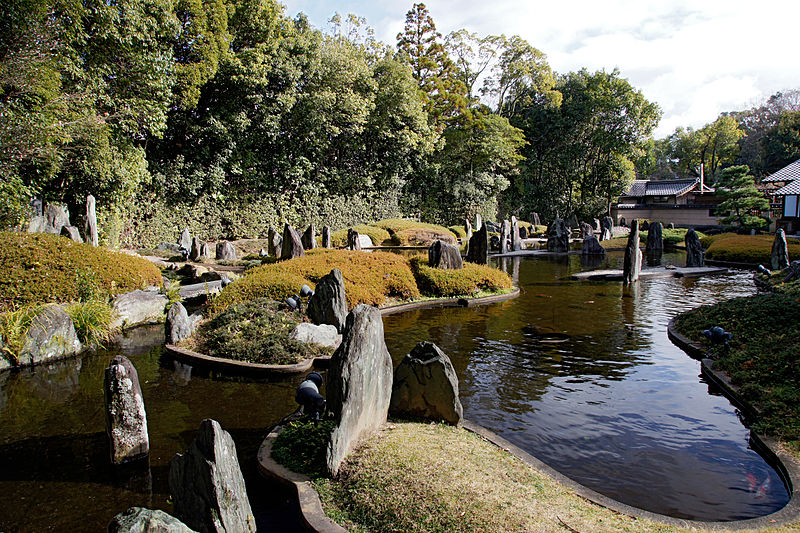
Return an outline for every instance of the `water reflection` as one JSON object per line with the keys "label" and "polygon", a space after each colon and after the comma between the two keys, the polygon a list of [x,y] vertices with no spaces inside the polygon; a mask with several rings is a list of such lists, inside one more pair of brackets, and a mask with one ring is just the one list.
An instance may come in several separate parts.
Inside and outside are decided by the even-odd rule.
{"label": "water reflection", "polygon": [[[748,273],[696,279],[674,278],[644,280],[625,288],[620,283],[571,281],[569,275],[582,268],[582,257],[572,255],[531,259],[509,258],[499,266],[510,273],[518,272],[522,296],[501,305],[482,308],[429,310],[385,318],[387,343],[396,363],[420,339],[435,342],[450,355],[459,376],[465,415],[495,431],[572,478],[600,492],[640,508],[679,517],[706,520],[730,520],[767,514],[783,506],[789,497],[776,473],[748,446],[749,432],[741,425],[733,407],[723,397],[711,394],[700,378],[698,364],[670,343],[666,335],[666,323],[678,312],[713,301],[754,292]],[[547,345],[531,334],[566,333],[568,341]],[[611,252],[597,268],[618,268],[623,254]],[[682,264],[683,254],[662,254],[661,265]]]}

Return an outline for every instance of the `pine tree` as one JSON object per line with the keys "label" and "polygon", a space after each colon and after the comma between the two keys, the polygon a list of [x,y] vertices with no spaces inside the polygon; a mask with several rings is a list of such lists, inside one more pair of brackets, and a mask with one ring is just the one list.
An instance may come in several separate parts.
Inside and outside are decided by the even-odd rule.
{"label": "pine tree", "polygon": [[725,225],[734,223],[745,228],[757,228],[766,226],[767,220],[762,216],[753,214],[754,211],[763,211],[769,208],[769,202],[756,188],[754,184],[755,178],[749,174],[749,167],[745,165],[727,167],[720,174],[716,184],[716,193],[724,201],[718,205],[718,214],[727,215],[722,221]]}

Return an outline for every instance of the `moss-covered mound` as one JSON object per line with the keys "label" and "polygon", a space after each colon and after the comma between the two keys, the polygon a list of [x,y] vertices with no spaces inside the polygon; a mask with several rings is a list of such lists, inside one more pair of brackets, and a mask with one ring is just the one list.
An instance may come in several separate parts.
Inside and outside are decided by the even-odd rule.
{"label": "moss-covered mound", "polygon": [[423,223],[406,219],[384,219],[373,224],[388,231],[391,235],[391,241],[394,246],[425,246],[429,245],[436,240],[442,240],[451,244],[456,244],[457,240],[456,235],[447,228],[438,225]]}
{"label": "moss-covered mound", "polygon": [[[387,245],[391,245],[389,232],[382,228],[370,225],[357,225],[351,227],[360,234],[369,236],[375,246]],[[333,247],[345,247],[347,244],[348,228],[331,233]]]}
{"label": "moss-covered mound", "polygon": [[465,226],[461,225],[462,226],[456,225],[451,225],[446,228],[450,231],[460,239],[464,239],[467,235]]}
{"label": "moss-covered mound", "polygon": [[[733,233],[725,233],[718,235],[704,237],[701,241],[703,245],[707,247],[706,258],[718,261],[733,262],[769,265],[771,258],[771,251],[774,240],[774,235],[740,235]],[[786,239],[790,258],[800,258],[800,244],[794,239]]]}
{"label": "moss-covered mound", "polygon": [[0,311],[15,309],[23,305],[52,302],[68,302],[107,296],[161,284],[161,272],[150,262],[139,257],[85,244],[76,243],[64,237],[46,234],[32,234],[12,232],[0,232]]}
{"label": "moss-covered mound", "polygon": [[495,293],[511,289],[513,285],[512,279],[503,271],[488,266],[464,262],[464,268],[457,270],[450,270],[433,268],[428,265],[427,258],[423,256],[416,256],[409,260],[413,272],[420,290],[423,294],[436,297],[476,297],[486,293]]}
{"label": "moss-covered mound", "polygon": [[277,302],[264,297],[228,307],[225,311],[214,318],[202,324],[196,335],[182,345],[213,356],[264,364],[293,364],[306,359],[332,354],[332,349],[291,340],[288,335],[303,320],[303,316],[296,312],[286,310]]}
{"label": "moss-covered mound", "polygon": [[[800,320],[800,298],[791,294],[763,294],[755,296],[731,299],[714,305],[700,307],[680,315],[674,322],[678,331],[714,354],[717,359],[713,367],[726,371],[734,383],[741,387],[740,391],[746,401],[761,411],[762,417],[756,424],[756,429],[793,441],[796,450],[800,439],[800,378]],[[732,333],[729,352],[719,345],[713,346],[700,332],[717,325]]]}
{"label": "moss-covered mound", "polygon": [[389,297],[405,300],[421,297],[408,262],[396,254],[384,252],[367,253],[358,251],[315,249],[302,257],[254,268],[247,275],[227,286],[212,302],[211,312],[216,315],[231,305],[260,297],[268,297],[280,300],[299,292],[301,286],[306,283],[313,288],[318,280],[336,267],[342,271],[348,303],[351,308],[360,303],[371,305],[383,305]]}

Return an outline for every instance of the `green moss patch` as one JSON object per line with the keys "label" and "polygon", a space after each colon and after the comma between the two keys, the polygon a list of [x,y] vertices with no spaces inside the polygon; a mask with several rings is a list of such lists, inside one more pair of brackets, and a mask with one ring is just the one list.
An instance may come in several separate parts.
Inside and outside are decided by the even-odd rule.
{"label": "green moss patch", "polygon": [[388,231],[391,235],[391,241],[394,246],[425,246],[429,245],[436,240],[442,240],[454,245],[457,241],[456,235],[452,231],[445,227],[434,224],[423,223],[406,219],[384,219],[373,224]]}
{"label": "green moss patch", "polygon": [[331,434],[335,426],[335,421],[328,419],[318,421],[299,421],[289,423],[275,440],[272,449],[272,458],[277,462],[296,472],[308,475],[313,478],[323,477],[327,475],[326,456],[327,445],[330,441]]}
{"label": "green moss patch", "polygon": [[417,256],[410,259],[409,263],[416,279],[420,291],[424,294],[436,297],[474,297],[484,293],[495,293],[511,289],[513,285],[512,279],[504,272],[488,266],[464,262],[464,268],[457,270],[450,270],[433,268],[428,265],[426,257]]}
{"label": "green moss patch", "polygon": [[[740,235],[732,233],[725,233],[718,235],[704,238],[701,242],[707,247],[706,258],[719,261],[757,264],[761,263],[769,266],[771,259],[771,252],[774,239],[774,235]],[[800,243],[793,239],[788,239],[787,244],[790,257],[795,258],[800,257]]]}
{"label": "green moss patch", "polygon": [[0,232],[0,311],[15,309],[28,304],[55,302],[69,302],[108,296],[161,284],[161,272],[150,262],[140,257],[86,244],[76,243],[64,237],[46,234],[32,234],[12,232]]}
{"label": "green moss patch", "polygon": [[345,247],[347,244],[348,229],[352,229],[361,234],[369,236],[375,246],[387,245],[391,245],[390,236],[388,231],[380,227],[368,225],[358,225],[334,232],[333,232],[331,236],[333,247]]}

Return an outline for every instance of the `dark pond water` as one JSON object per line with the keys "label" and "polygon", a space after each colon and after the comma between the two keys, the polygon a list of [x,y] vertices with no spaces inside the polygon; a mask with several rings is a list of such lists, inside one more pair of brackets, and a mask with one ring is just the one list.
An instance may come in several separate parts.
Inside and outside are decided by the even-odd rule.
{"label": "dark pond water", "polygon": [[[729,402],[707,386],[699,376],[699,365],[669,341],[665,330],[669,319],[681,311],[754,291],[750,272],[691,280],[671,278],[641,281],[635,289],[624,291],[620,283],[570,281],[568,275],[581,269],[580,256],[507,260],[505,267],[518,278],[522,296],[504,303],[487,307],[432,309],[385,317],[387,344],[396,361],[422,339],[437,343],[451,358],[458,373],[465,416],[491,429],[573,479],[604,494],[634,506],[670,516],[702,520],[731,520],[763,515],[781,508],[789,499],[780,477],[748,446],[749,434]],[[568,333],[567,342],[548,345],[537,341],[536,333]],[[666,255],[663,261],[682,265],[683,256]],[[622,254],[611,254],[607,266],[621,264]]]}
{"label": "dark pond water", "polygon": [[[420,340],[434,341],[451,356],[458,372],[466,416],[492,429],[579,482],[631,505],[678,517],[724,520],[762,515],[780,508],[788,499],[779,477],[748,446],[748,431],[740,423],[733,407],[698,378],[699,366],[670,343],[665,334],[666,322],[676,313],[701,304],[752,292],[749,273],[696,280],[665,279],[640,282],[637,289],[625,293],[619,283],[574,282],[564,278],[581,268],[579,255],[557,260],[543,258],[506,261],[505,267],[518,278],[523,294],[513,301],[483,307],[419,311],[385,318],[387,344],[396,363]],[[171,457],[187,448],[203,418],[215,418],[233,435],[259,527],[263,531],[297,531],[292,504],[255,472],[255,454],[267,428],[294,409],[293,393],[301,377],[266,381],[222,378],[182,366],[163,356],[161,327],[134,329],[121,347],[21,373],[0,373],[0,531],[101,531],[115,514],[135,505],[171,510],[166,475]],[[112,357],[121,352],[130,357],[138,370],[146,406],[151,446],[150,469],[132,474],[113,471],[108,465],[102,406],[103,371]],[[568,333],[569,341],[554,346],[536,342],[535,331]],[[612,255],[609,260],[615,267],[622,256]],[[665,260],[677,263],[683,259],[666,255]]]}

